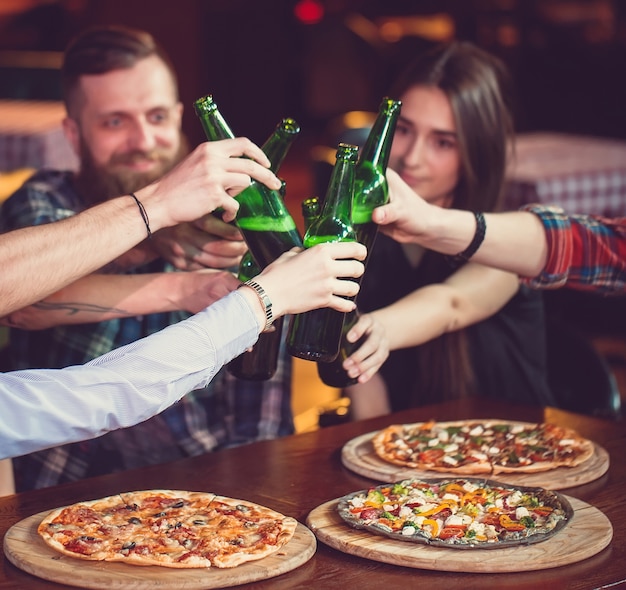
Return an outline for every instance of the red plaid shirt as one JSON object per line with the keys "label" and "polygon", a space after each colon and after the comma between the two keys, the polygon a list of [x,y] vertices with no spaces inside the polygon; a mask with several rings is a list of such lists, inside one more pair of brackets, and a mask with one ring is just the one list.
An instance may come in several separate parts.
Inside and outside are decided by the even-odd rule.
{"label": "red plaid shirt", "polygon": [[541,274],[534,278],[524,280],[533,288],[556,288],[566,286],[573,288],[598,291],[609,294],[626,294],[626,217],[611,219],[597,216],[583,215],[566,215],[562,208],[534,205],[528,205],[523,208],[539,216],[545,228],[548,245],[548,261]]}

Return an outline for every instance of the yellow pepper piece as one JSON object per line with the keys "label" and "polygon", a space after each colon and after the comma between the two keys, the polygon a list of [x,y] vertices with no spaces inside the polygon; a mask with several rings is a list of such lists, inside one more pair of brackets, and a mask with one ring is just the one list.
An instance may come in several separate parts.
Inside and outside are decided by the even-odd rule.
{"label": "yellow pepper piece", "polygon": [[514,521],[507,515],[503,513],[499,519],[500,525],[508,530],[515,531],[520,531],[525,529],[524,525],[518,522]]}
{"label": "yellow pepper piece", "polygon": [[455,483],[451,483],[445,486],[445,492],[457,493],[462,495],[466,495],[466,490],[460,485]]}
{"label": "yellow pepper piece", "polygon": [[437,537],[439,533],[439,525],[437,521],[432,519],[425,519],[422,524],[422,529],[429,525],[431,526],[431,533],[432,537]]}
{"label": "yellow pepper piece", "polygon": [[453,501],[442,501],[441,504],[431,509],[421,512],[413,512],[419,516],[430,516],[436,514],[444,509],[448,508],[452,505],[457,504]]}
{"label": "yellow pepper piece", "polygon": [[469,501],[476,496],[472,493],[466,493],[461,499],[461,506],[463,506]]}
{"label": "yellow pepper piece", "polygon": [[[461,505],[464,506],[468,501],[472,501],[482,504],[484,500],[483,500],[485,495],[483,490],[476,490],[478,491],[470,492],[466,493],[461,499]],[[482,491],[484,493],[478,493]]]}

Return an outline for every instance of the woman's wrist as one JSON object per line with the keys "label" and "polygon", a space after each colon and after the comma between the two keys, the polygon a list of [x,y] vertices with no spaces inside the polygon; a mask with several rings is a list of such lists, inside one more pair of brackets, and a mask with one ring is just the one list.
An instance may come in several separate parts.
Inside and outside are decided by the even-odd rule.
{"label": "woman's wrist", "polygon": [[420,242],[424,247],[449,255],[455,255],[466,250],[474,238],[476,231],[476,218],[474,212],[468,211],[433,207],[439,211],[433,211],[433,214],[429,216],[425,226],[424,238]]}

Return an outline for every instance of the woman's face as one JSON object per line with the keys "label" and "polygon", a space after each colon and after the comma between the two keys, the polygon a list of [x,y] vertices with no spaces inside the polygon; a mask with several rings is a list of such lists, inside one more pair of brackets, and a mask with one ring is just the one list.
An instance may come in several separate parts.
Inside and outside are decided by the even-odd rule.
{"label": "woman's face", "polygon": [[449,100],[440,88],[429,86],[412,86],[401,96],[402,107],[391,149],[389,164],[417,194],[430,203],[445,207],[451,206],[453,192],[459,180],[460,168],[460,156],[454,118]]}

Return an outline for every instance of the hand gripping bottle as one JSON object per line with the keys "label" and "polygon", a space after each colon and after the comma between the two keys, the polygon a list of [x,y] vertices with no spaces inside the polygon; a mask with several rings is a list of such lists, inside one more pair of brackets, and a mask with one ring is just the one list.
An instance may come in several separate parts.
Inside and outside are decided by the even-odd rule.
{"label": "hand gripping bottle", "polygon": [[[368,250],[368,257],[374,244],[378,229],[378,225],[371,221],[372,213],[375,208],[385,204],[388,200],[388,188],[385,176],[394,132],[401,107],[401,102],[385,97],[380,104],[379,112],[361,152],[356,168],[352,218],[358,241],[364,244]],[[339,354],[335,360],[330,363],[318,363],[318,374],[323,382],[332,387],[342,388],[356,383],[357,379],[349,377],[341,364],[358,349],[367,338],[363,337],[356,342],[347,342],[346,335],[357,322],[359,315],[357,309],[347,314],[344,324]]]}
{"label": "hand gripping bottle", "polygon": [[[250,185],[235,197],[240,206],[234,223],[241,231],[254,259],[262,270],[282,254],[294,247],[302,247],[302,241],[294,220],[288,210],[279,192],[268,188],[263,183],[253,180]],[[273,133],[263,145],[262,149],[270,161],[272,172],[277,173],[291,145],[299,133],[300,128],[296,121],[290,118],[285,118],[276,127]],[[196,100],[194,107],[209,140],[217,140],[235,137],[220,113],[211,96],[206,96]]]}
{"label": "hand gripping bottle", "polygon": [[[351,222],[351,214],[354,185],[354,174],[358,147],[346,144],[339,144],[335,163],[321,212],[311,224],[304,237],[304,247],[308,248],[320,243],[343,241],[356,241],[356,235]],[[291,316],[287,338],[287,350],[293,356],[313,361],[331,362],[338,354],[345,313],[328,308],[322,308]]]}

